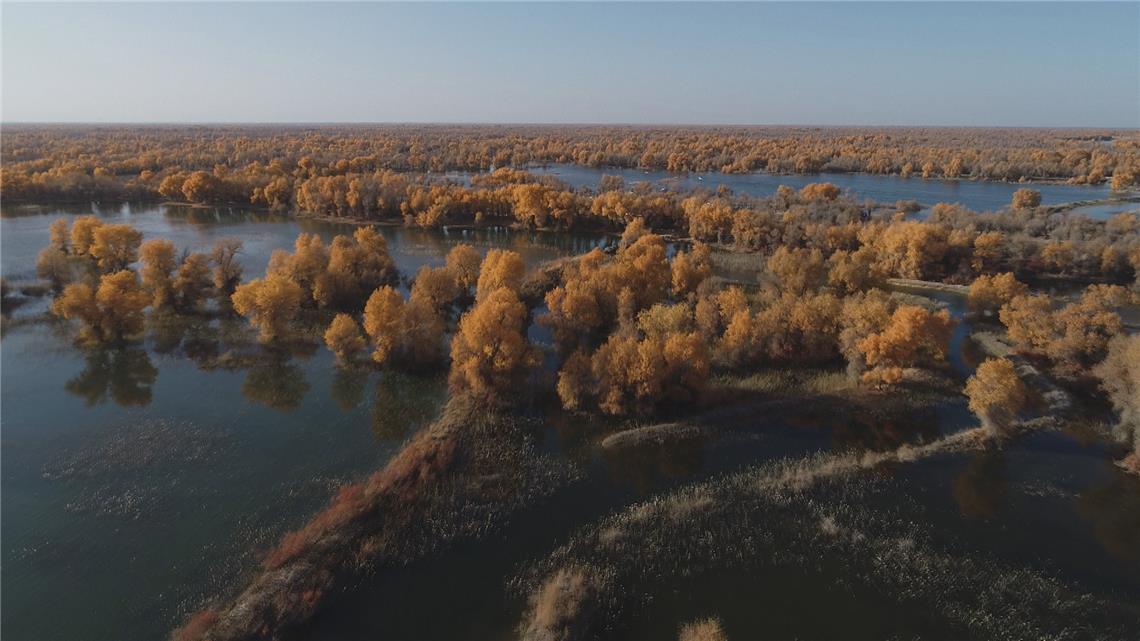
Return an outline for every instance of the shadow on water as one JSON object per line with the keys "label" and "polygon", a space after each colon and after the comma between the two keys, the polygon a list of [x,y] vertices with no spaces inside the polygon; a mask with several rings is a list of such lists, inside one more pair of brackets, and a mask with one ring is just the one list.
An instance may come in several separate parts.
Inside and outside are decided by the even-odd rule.
{"label": "shadow on water", "polygon": [[93,349],[85,355],[85,369],[65,383],[65,389],[70,393],[82,398],[87,406],[91,407],[105,402],[109,399],[121,406],[144,406],[150,403],[152,398],[152,388],[158,376],[158,370],[152,363],[147,352],[138,346],[116,349]]}
{"label": "shadow on water", "polygon": [[387,370],[382,372],[375,386],[370,411],[372,432],[378,441],[398,441],[425,426],[435,418],[446,397],[446,384],[442,376],[420,376]]}
{"label": "shadow on water", "polygon": [[1005,457],[1001,451],[989,450],[973,455],[967,465],[952,481],[952,495],[960,510],[962,516],[967,520],[992,517],[1002,509],[1006,503],[1009,490],[1009,482]]}
{"label": "shadow on water", "polygon": [[242,393],[245,398],[283,412],[291,412],[297,409],[311,388],[302,370],[289,360],[289,355],[271,351],[266,358],[260,359],[249,368],[242,386]]}

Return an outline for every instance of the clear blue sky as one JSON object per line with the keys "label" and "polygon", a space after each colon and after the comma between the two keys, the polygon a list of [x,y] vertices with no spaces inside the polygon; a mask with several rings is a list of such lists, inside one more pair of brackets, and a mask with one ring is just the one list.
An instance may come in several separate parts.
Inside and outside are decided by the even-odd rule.
{"label": "clear blue sky", "polygon": [[897,4],[893,3],[786,4],[276,4],[11,4],[2,4],[2,120],[9,122],[508,122],[993,125],[1024,126],[1140,126],[1140,3]]}

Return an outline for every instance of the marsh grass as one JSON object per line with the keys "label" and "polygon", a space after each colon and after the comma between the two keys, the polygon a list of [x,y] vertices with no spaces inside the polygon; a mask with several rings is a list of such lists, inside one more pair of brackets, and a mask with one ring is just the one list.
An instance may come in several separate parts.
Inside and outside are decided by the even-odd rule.
{"label": "marsh grass", "polygon": [[[452,399],[434,424],[416,434],[388,464],[362,481],[341,487],[326,507],[301,528],[284,536],[264,558],[262,569],[233,601],[215,609],[218,615],[205,627],[194,616],[175,634],[187,641],[198,638],[219,641],[230,639],[277,638],[312,617],[329,593],[365,574],[420,558],[460,539],[480,537],[505,524],[511,514],[568,482],[577,472],[567,464],[534,451],[525,420],[495,414],[462,398]],[[192,625],[205,628],[188,637]]]}
{"label": "marsh grass", "polygon": [[[893,489],[886,477],[864,473],[877,467],[978,450],[989,446],[981,428],[972,428],[924,445],[907,445],[891,451],[820,454],[799,460],[771,463],[657,496],[607,517],[573,535],[567,544],[523,570],[513,583],[518,590],[532,590],[561,568],[588,565],[612,579],[603,584],[610,594],[597,596],[601,602],[614,601],[607,612],[614,613],[649,598],[653,588],[705,572],[734,567],[791,566],[813,571],[825,557],[845,567],[844,577],[894,597],[902,604],[929,609],[945,628],[966,637],[1005,639],[1079,639],[1095,629],[1097,638],[1127,638],[1128,623],[1140,617],[1140,608],[1122,604],[1028,567],[1006,565],[984,555],[941,548],[923,525],[922,508],[909,499],[895,497],[888,508],[874,499]],[[1045,419],[1021,425],[1022,430],[1056,427],[1056,422]],[[563,613],[574,604],[547,605]],[[564,630],[574,625],[562,616]],[[596,610],[589,616],[600,626]]]}
{"label": "marsh grass", "polygon": [[721,623],[718,618],[713,617],[684,624],[680,630],[679,641],[727,641],[727,636],[724,631]]}
{"label": "marsh grass", "polygon": [[837,395],[854,392],[859,389],[859,384],[843,371],[822,369],[774,368],[757,372],[742,374],[722,374],[713,379],[710,386],[730,391],[759,393],[775,397],[790,397],[808,394],[828,394]]}

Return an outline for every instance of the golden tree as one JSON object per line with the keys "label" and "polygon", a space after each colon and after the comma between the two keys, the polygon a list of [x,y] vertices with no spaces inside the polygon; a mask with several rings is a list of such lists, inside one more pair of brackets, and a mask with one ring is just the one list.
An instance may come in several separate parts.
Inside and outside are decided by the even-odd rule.
{"label": "golden tree", "polygon": [[1064,307],[1055,313],[1053,319],[1054,328],[1059,334],[1047,347],[1047,353],[1053,359],[1071,367],[1084,367],[1098,362],[1105,356],[1109,341],[1123,330],[1123,322],[1117,309],[1134,301],[1133,295],[1123,287],[1106,285],[1090,285],[1079,300]]}
{"label": "golden tree", "polygon": [[449,385],[454,392],[471,394],[478,398],[494,402],[502,399],[519,382],[519,378],[539,363],[540,353],[528,343],[526,335],[528,311],[511,287],[501,287],[485,294],[480,302],[460,319],[458,330],[452,341]]}
{"label": "golden tree", "polygon": [[421,299],[438,313],[450,307],[460,293],[460,289],[452,271],[444,266],[435,268],[425,265],[417,272],[410,295],[414,299]]}
{"label": "golden tree", "polygon": [[828,275],[826,264],[822,252],[818,249],[795,248],[790,249],[781,245],[767,260],[766,267],[768,272],[773,275],[778,287],[783,291],[797,294],[818,289],[825,281]]}
{"label": "golden tree", "polygon": [[525,265],[520,255],[513,251],[496,249],[491,249],[482,262],[476,288],[476,300],[481,301],[492,292],[504,287],[517,293],[521,285],[525,272]]}
{"label": "golden tree", "polygon": [[84,283],[75,283],[67,286],[59,297],[53,302],[52,312],[64,318],[81,320],[85,326],[83,331],[86,337],[99,342],[118,342],[141,333],[144,326],[144,311],[150,302],[150,297],[142,289],[134,272],[128,269],[102,276],[97,290]]}
{"label": "golden tree", "polygon": [[1015,298],[1019,296],[1024,296],[1028,291],[1028,287],[1016,279],[1012,273],[1007,273],[992,275],[981,275],[972,282],[969,288],[967,303],[971,310],[988,315],[992,315]]}
{"label": "golden tree", "polygon": [[283,337],[287,332],[289,325],[298,313],[305,294],[301,287],[288,278],[280,274],[271,274],[262,279],[255,279],[236,288],[232,298],[235,311],[249,319],[259,330],[259,339],[263,342],[270,342]]}
{"label": "golden tree", "polygon": [[1011,205],[1013,209],[1029,209],[1038,207],[1041,203],[1041,195],[1039,191],[1027,188],[1022,188],[1015,191],[1011,200]]}
{"label": "golden tree", "polygon": [[834,201],[840,196],[840,189],[832,183],[812,183],[802,188],[799,193],[799,198],[805,202],[826,201]]}
{"label": "golden tree", "polygon": [[49,228],[49,246],[65,254],[69,251],[71,231],[67,218],[60,218],[53,221]]}
{"label": "golden tree", "polygon": [[1121,464],[1126,468],[1140,475],[1140,335],[1115,336],[1110,342],[1105,359],[1093,371],[1099,379],[1113,406],[1119,415],[1120,421],[1115,431],[1119,438],[1129,443],[1132,452]]}
{"label": "golden tree", "polygon": [[675,296],[682,297],[695,293],[698,287],[705,281],[712,276],[711,251],[705,243],[695,243],[690,252],[680,252],[674,256],[671,267],[673,292]]}
{"label": "golden tree", "polygon": [[372,359],[378,363],[383,364],[400,355],[401,349],[405,342],[406,323],[405,304],[403,296],[391,286],[384,286],[375,290],[367,300],[364,311],[364,329],[372,340],[373,350]]}
{"label": "golden tree", "polygon": [[185,257],[177,272],[172,284],[177,306],[183,310],[194,310],[204,300],[212,285],[213,279],[210,268],[210,259],[205,253],[192,253]]}
{"label": "golden tree", "polygon": [[177,265],[175,254],[175,246],[171,241],[164,239],[153,239],[141,244],[139,251],[139,259],[141,263],[140,273],[142,286],[152,298],[152,307],[161,308],[174,303],[173,273]]}
{"label": "golden tree", "polygon": [[1055,338],[1055,324],[1053,318],[1053,302],[1049,296],[1041,294],[1014,297],[999,310],[999,319],[1007,329],[1008,336],[1021,350],[1045,351]]}
{"label": "golden tree", "polygon": [[858,346],[867,337],[880,331],[890,323],[894,308],[888,295],[881,290],[875,289],[848,297],[843,300],[842,309],[840,314],[841,328],[838,338],[839,349],[848,363],[848,374],[853,377],[860,377],[868,369],[864,353]]}
{"label": "golden tree", "polygon": [[904,305],[895,310],[888,325],[881,331],[866,337],[858,343],[857,348],[863,353],[867,364],[872,370],[863,375],[866,381],[897,382],[904,368],[935,365],[945,361],[949,340],[955,324],[946,310],[930,312],[920,307]]}
{"label": "golden tree", "polygon": [[328,347],[342,363],[349,363],[366,345],[357,322],[349,314],[338,313],[328,327],[324,335],[325,342]]}
{"label": "golden tree", "polygon": [[237,254],[242,250],[243,241],[236,238],[221,238],[216,241],[210,253],[210,259],[213,266],[213,284],[218,295],[229,297],[240,283],[242,275],[242,266],[237,260]]}
{"label": "golden tree", "polygon": [[969,400],[969,407],[979,418],[990,437],[997,438],[1007,435],[1017,414],[1027,402],[1028,394],[1012,363],[1007,358],[988,359],[979,365],[974,375],[967,380],[965,392]]}
{"label": "golden tree", "polygon": [[996,231],[980,233],[975,238],[971,266],[976,272],[981,273],[991,272],[1005,264],[1005,248],[1008,241],[1003,233]]}
{"label": "golden tree", "polygon": [[138,252],[142,239],[143,234],[129,225],[121,224],[108,224],[96,227],[93,232],[93,240],[89,249],[89,254],[96,259],[99,267],[105,273],[123,270],[138,259]]}
{"label": "golden tree", "polygon": [[861,247],[854,251],[838,250],[828,258],[828,266],[827,281],[830,286],[842,293],[848,294],[873,288],[881,285],[885,277],[881,272],[877,257],[871,247]]}
{"label": "golden tree", "polygon": [[452,274],[455,281],[462,291],[466,292],[476,285],[479,275],[482,257],[478,251],[468,244],[459,244],[450,250],[446,257],[446,267]]}
{"label": "golden tree", "polygon": [[83,216],[75,219],[72,224],[71,231],[71,253],[78,256],[90,255],[90,249],[94,241],[94,231],[104,224],[96,216]]}
{"label": "golden tree", "polygon": [[47,280],[55,291],[61,291],[65,285],[73,280],[73,266],[68,254],[54,246],[47,246],[37,254],[36,269],[37,276]]}

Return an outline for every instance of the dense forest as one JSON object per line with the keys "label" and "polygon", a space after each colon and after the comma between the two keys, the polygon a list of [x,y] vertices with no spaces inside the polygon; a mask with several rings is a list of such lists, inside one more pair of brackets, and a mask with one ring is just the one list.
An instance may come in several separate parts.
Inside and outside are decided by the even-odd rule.
{"label": "dense forest", "polygon": [[5,197],[12,200],[156,199],[161,197],[198,202],[240,202],[321,212],[329,199],[310,201],[311,195],[355,191],[347,206],[368,211],[390,207],[392,191],[405,189],[390,172],[405,174],[458,170],[474,172],[554,163],[683,171],[802,173],[859,172],[931,178],[1004,180],[1054,180],[1082,184],[1110,182],[1114,189],[1125,190],[1140,181],[1140,141],[1134,132],[1106,130],[767,127],[378,126],[9,126],[5,127],[2,180]]}

